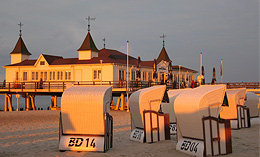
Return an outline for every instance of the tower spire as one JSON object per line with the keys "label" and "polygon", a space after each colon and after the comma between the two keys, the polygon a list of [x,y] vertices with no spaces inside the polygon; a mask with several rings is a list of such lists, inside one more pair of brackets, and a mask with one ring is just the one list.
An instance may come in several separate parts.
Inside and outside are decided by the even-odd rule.
{"label": "tower spire", "polygon": [[88,32],[90,32],[90,22],[91,20],[95,20],[97,18],[91,18],[89,15],[88,18],[86,18],[88,21]]}
{"label": "tower spire", "polygon": [[20,28],[19,32],[20,30],[19,36],[21,37],[22,36],[22,32],[21,28],[23,25],[21,22],[18,24]]}
{"label": "tower spire", "polygon": [[165,46],[165,42],[164,38],[167,36],[163,34],[164,35],[159,37],[162,38],[163,38],[163,48]]}

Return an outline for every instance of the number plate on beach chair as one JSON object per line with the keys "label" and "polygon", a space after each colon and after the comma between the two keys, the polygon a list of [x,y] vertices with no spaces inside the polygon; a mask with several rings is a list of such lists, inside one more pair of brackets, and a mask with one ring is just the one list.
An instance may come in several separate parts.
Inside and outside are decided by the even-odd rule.
{"label": "number plate on beach chair", "polygon": [[69,136],[61,136],[59,148],[59,150],[65,150],[82,151],[98,151],[103,152],[104,150],[104,137],[96,136],[81,136],[75,135],[77,136],[71,135],[67,135]]}
{"label": "number plate on beach chair", "polygon": [[131,132],[130,139],[130,140],[134,141],[138,141],[139,142],[144,143],[144,130],[140,129],[135,129]]}

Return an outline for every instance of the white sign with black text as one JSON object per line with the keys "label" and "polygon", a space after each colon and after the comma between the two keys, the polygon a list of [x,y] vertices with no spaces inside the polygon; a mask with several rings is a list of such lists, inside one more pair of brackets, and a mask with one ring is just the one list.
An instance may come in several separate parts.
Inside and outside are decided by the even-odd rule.
{"label": "white sign with black text", "polygon": [[134,141],[138,141],[139,142],[144,143],[144,130],[140,129],[135,129],[131,132],[130,139],[130,140]]}
{"label": "white sign with black text", "polygon": [[183,138],[179,140],[176,146],[176,150],[178,150],[187,154],[194,156],[199,156],[203,157],[204,147],[204,142],[199,140],[195,140],[184,138]]}
{"label": "white sign with black text", "polygon": [[99,151],[103,152],[104,150],[104,137],[98,136],[90,136],[66,135],[68,136],[64,135],[66,136],[61,136],[60,141],[59,150],[66,150],[83,151]]}
{"label": "white sign with black text", "polygon": [[170,134],[176,134],[177,132],[177,128],[176,124],[172,123],[171,123],[169,127],[170,127]]}

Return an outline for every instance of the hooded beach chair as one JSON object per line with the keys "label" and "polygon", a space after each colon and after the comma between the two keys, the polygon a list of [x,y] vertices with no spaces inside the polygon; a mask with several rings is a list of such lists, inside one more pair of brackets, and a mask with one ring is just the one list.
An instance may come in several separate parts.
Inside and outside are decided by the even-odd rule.
{"label": "hooded beach chair", "polygon": [[167,114],[162,114],[157,111],[159,111],[162,100],[166,91],[166,87],[165,85],[161,85],[159,86],[155,86],[138,90],[132,94],[131,95],[129,99],[129,104],[131,115],[131,129],[132,131],[130,136],[130,140],[142,142],[147,142],[151,143],[157,141],[168,139],[170,139],[169,120],[169,115]]}
{"label": "hooded beach chair", "polygon": [[111,101],[112,93],[112,87],[96,86],[91,86],[89,87],[71,87],[65,90],[62,96],[61,101],[60,126],[60,131],[59,150],[62,151],[68,150],[77,151],[87,151],[106,152],[110,148],[112,148],[113,125],[113,121],[112,116],[109,115],[109,110]]}
{"label": "hooded beach chair", "polygon": [[174,106],[175,113],[177,122],[177,136],[178,142],[176,146],[176,149],[182,152],[189,154],[193,156],[212,156],[217,155],[228,154],[232,152],[231,139],[231,135],[230,122],[227,120],[219,120],[219,112],[224,99],[226,89],[226,85],[202,85],[202,86],[189,90],[185,91],[178,95],[175,101]]}
{"label": "hooded beach chair", "polygon": [[249,108],[247,108],[244,104],[246,96],[246,90],[245,88],[242,88],[238,89],[227,89],[226,92],[229,106],[223,106],[220,112],[220,118],[230,120],[232,129],[237,129],[250,127],[250,117]]}
{"label": "hooded beach chair", "polygon": [[191,88],[187,89],[184,89],[170,90],[166,93],[168,93],[169,101],[169,103],[165,102],[162,102],[161,104],[161,108],[163,113],[167,113],[169,114],[170,122],[170,134],[176,134],[177,132],[176,121],[174,109],[174,103],[177,96],[183,92],[187,90],[190,90]]}
{"label": "hooded beach chair", "polygon": [[250,118],[254,118],[259,117],[260,100],[260,98],[257,96],[258,95],[252,92],[246,92],[246,100],[244,104],[244,106],[248,107],[250,112]]}

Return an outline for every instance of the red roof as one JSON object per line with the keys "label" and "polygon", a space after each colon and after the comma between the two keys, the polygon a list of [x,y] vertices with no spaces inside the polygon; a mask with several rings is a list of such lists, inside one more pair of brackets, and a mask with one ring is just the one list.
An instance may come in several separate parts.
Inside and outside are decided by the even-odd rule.
{"label": "red roof", "polygon": [[13,50],[10,54],[18,54],[31,55],[31,54],[26,47],[25,43],[23,41],[22,37],[20,36]]}
{"label": "red roof", "polygon": [[163,60],[168,62],[171,61],[171,60],[168,55],[166,51],[164,45],[157,59],[157,62],[159,62]]}
{"label": "red roof", "polygon": [[[181,71],[186,71],[196,73],[198,73],[198,71],[194,70],[181,66],[180,70],[181,68]],[[172,70],[177,70],[175,71],[179,70],[179,66],[178,65],[174,65],[173,67],[172,65]]]}
{"label": "red roof", "polygon": [[99,51],[96,46],[91,36],[90,32],[89,31],[81,46],[77,51],[81,51],[90,50],[95,52],[99,52]]}
{"label": "red roof", "polygon": [[[95,57],[89,60],[80,60],[77,58],[64,58],[60,56],[47,55],[43,54],[44,57],[50,65],[63,65],[82,64],[100,64],[100,60],[102,60],[102,63],[107,63],[122,64],[126,65],[127,63],[127,55],[123,53],[116,50],[108,49],[101,49],[99,53],[98,52],[98,57]],[[19,63],[8,65],[6,66],[34,66],[34,65],[37,60],[26,60]],[[144,67],[149,67],[153,68],[154,61],[141,61],[140,66],[141,64],[141,68]],[[138,59],[131,56],[129,56],[129,65],[137,66]],[[197,73],[197,71],[181,66],[181,70],[183,71],[187,71]],[[174,70],[178,70],[179,68],[178,64],[176,67],[176,65],[171,67]]]}

